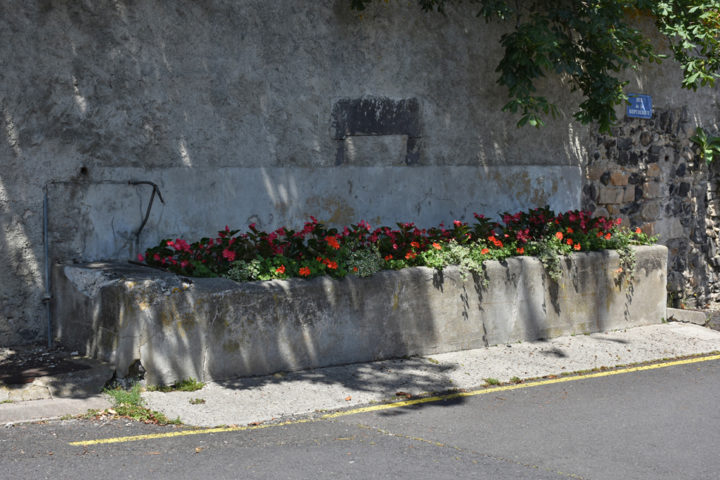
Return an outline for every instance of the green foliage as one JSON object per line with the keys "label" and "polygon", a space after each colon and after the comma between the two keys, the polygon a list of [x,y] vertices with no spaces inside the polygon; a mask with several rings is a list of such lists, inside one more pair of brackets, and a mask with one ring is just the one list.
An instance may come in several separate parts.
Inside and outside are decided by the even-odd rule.
{"label": "green foliage", "polygon": [[[653,19],[657,29],[666,39],[674,58],[680,63],[683,73],[682,87],[694,90],[699,86],[713,86],[720,73],[720,1],[680,0],[661,1],[641,0],[538,0],[512,3],[508,0],[467,0],[476,7],[475,15],[489,21],[494,19],[513,23],[514,29],[500,38],[505,53],[496,70],[499,74],[498,83],[507,87],[510,99],[502,110],[521,115],[517,126],[530,125],[538,127],[544,124],[543,117],[557,115],[557,107],[552,101],[536,92],[537,79],[549,74],[563,75],[571,91],[580,91],[584,98],[574,116],[581,123],[597,122],[601,132],[607,132],[616,121],[615,107],[629,101],[623,89],[627,83],[622,76],[627,68],[635,69],[645,62],[660,63],[665,56],[657,51],[660,46],[640,30],[640,18]],[[444,13],[446,5],[463,3],[462,0],[415,0],[423,10]],[[363,10],[374,0],[349,0],[353,9]]]}
{"label": "green foliage", "polygon": [[140,383],[135,383],[130,390],[125,390],[121,388],[107,389],[104,392],[112,398],[114,403],[112,411],[98,412],[93,411],[89,412],[90,416],[98,415],[104,413],[113,413],[118,416],[132,419],[132,420],[163,425],[172,424],[179,424],[182,422],[178,419],[172,420],[168,419],[165,415],[159,412],[153,411],[145,407],[141,394],[142,389]]}
{"label": "green foliage", "polygon": [[347,270],[356,275],[362,277],[366,277],[378,272],[384,268],[384,262],[377,246],[371,244],[371,246],[350,251],[347,255],[346,260]]}
{"label": "green foliage", "polygon": [[148,391],[170,392],[175,391],[191,392],[196,391],[201,389],[206,385],[202,382],[200,382],[191,377],[174,383],[171,385],[154,386],[148,387]]}
{"label": "green foliage", "polygon": [[708,136],[706,132],[700,127],[698,127],[694,136],[690,138],[700,149],[700,156],[709,164],[713,161],[716,155],[720,155],[720,136]]}

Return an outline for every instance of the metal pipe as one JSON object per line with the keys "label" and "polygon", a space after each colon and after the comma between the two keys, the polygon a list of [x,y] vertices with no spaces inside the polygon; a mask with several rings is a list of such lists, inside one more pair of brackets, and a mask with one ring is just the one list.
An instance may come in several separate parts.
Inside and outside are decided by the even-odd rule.
{"label": "metal pipe", "polygon": [[52,348],[52,328],[51,295],[49,250],[48,215],[48,194],[47,183],[42,190],[44,190],[43,205],[43,232],[44,254],[45,284],[45,294],[43,298],[43,303],[45,304],[47,316],[47,334],[48,348]]}
{"label": "metal pipe", "polygon": [[142,222],[135,234],[135,251],[139,250],[140,239],[140,235],[146,224],[149,218],[153,203],[156,193],[163,204],[165,203],[159,188],[157,184],[149,181],[129,181],[128,184],[133,185],[143,185],[141,184],[151,185],[153,189],[146,212],[146,213]]}
{"label": "metal pipe", "polygon": [[[51,348],[53,339],[52,332],[52,314],[51,307],[52,293],[50,271],[49,240],[49,214],[48,185],[53,184],[76,184],[81,182],[73,181],[59,181],[51,180],[46,183],[43,188],[43,232],[44,254],[44,274],[45,291],[42,301],[45,305],[47,314],[47,332],[48,348]],[[138,185],[145,184],[150,185],[154,188],[143,220],[139,228],[135,234],[136,238],[136,250],[139,245],[139,238],[142,231],[148,220],[155,196],[157,194],[161,202],[165,203],[159,188],[157,184],[149,181],[128,181],[128,182],[108,180],[102,180],[90,183],[98,184],[123,184]]]}

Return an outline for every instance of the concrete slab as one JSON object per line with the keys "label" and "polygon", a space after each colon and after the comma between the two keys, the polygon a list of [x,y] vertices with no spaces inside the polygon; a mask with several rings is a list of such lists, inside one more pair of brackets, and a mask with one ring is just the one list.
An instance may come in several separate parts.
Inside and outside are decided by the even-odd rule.
{"label": "concrete slab", "polygon": [[668,320],[687,323],[692,323],[698,325],[705,325],[709,322],[709,317],[708,313],[703,311],[671,308],[667,308],[667,312]]}

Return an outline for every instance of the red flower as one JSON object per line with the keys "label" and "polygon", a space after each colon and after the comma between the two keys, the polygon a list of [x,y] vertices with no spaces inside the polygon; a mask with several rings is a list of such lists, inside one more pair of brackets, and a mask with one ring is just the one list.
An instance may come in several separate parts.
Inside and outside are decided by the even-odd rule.
{"label": "red flower", "polygon": [[581,245],[582,244],[578,243],[576,244],[575,244],[573,248],[577,251],[581,250]]}
{"label": "red flower", "polygon": [[353,271],[356,272],[358,272],[358,267],[353,267]]}
{"label": "red flower", "polygon": [[231,262],[235,260],[236,256],[236,252],[228,249],[227,248],[223,250],[222,255],[227,261]]}
{"label": "red flower", "polygon": [[286,267],[283,265],[281,265],[281,266],[277,268],[275,272],[278,274],[284,274],[286,270]]}
{"label": "red flower", "polygon": [[484,248],[482,249],[481,250],[481,254],[484,255],[489,253],[489,249],[488,248]]}
{"label": "red flower", "polygon": [[386,261],[388,261],[394,258],[393,257],[392,255],[388,255],[384,257],[385,262]]}
{"label": "red flower", "polygon": [[440,244],[435,242],[432,243],[433,248],[438,249],[436,250],[441,250],[442,248]]}
{"label": "red flower", "polygon": [[338,264],[336,262],[332,261],[327,261],[327,263],[326,263],[328,267],[329,268],[334,270],[338,268]]}
{"label": "red flower", "polygon": [[558,240],[562,240],[563,239],[563,235],[562,232],[556,232],[555,236]]}
{"label": "red flower", "polygon": [[407,252],[405,256],[405,259],[409,260],[414,258],[418,255],[414,252],[410,251],[411,252]]}
{"label": "red flower", "polygon": [[568,244],[566,245],[571,245],[573,244],[573,240],[570,238],[568,238],[566,242]]}
{"label": "red flower", "polygon": [[418,242],[414,241],[410,243],[411,247],[415,248],[419,248],[420,246],[420,244]]}
{"label": "red flower", "polygon": [[325,239],[329,246],[335,249],[339,249],[341,247],[340,246],[335,236],[327,236]]}
{"label": "red flower", "polygon": [[302,276],[306,277],[310,275],[311,273],[311,271],[309,267],[303,267],[299,269],[299,274]]}
{"label": "red flower", "polygon": [[570,234],[574,233],[574,230],[570,227],[569,226],[566,230],[568,234]]}
{"label": "red flower", "polygon": [[139,262],[144,262],[145,260],[144,256],[142,254],[138,254],[138,256],[137,257]]}
{"label": "red flower", "polygon": [[516,253],[520,255],[524,254],[524,249],[523,247],[519,247],[516,249]]}
{"label": "red flower", "polygon": [[611,238],[611,233],[607,233],[605,236],[605,238],[606,240],[610,240]]}
{"label": "red flower", "polygon": [[641,229],[638,226],[635,230],[635,233],[638,234],[642,233]]}

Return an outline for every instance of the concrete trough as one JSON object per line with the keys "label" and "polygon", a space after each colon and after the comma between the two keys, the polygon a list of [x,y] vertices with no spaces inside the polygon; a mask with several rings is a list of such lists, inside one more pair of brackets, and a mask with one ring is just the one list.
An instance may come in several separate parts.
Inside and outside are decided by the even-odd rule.
{"label": "concrete trough", "polygon": [[562,260],[563,274],[559,283],[548,278],[538,258],[516,257],[503,262],[486,261],[484,275],[464,275],[455,267],[439,272],[423,267],[381,272],[367,279],[349,276],[342,280],[324,279],[238,283],[225,279],[189,278],[129,264],[101,263],[56,266],[53,272],[55,337],[68,347],[114,364],[120,377],[126,375],[131,364],[138,359],[145,368],[148,384],[165,384],[191,377],[201,380],[215,380],[414,355],[425,355],[574,334],[580,334],[660,323],[665,319],[667,249],[663,246],[634,248],[637,262],[632,281],[619,273],[619,255],[614,251],[575,253]]}

